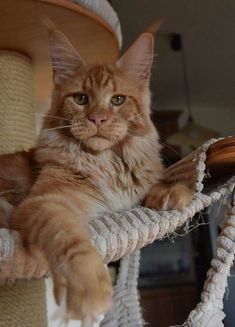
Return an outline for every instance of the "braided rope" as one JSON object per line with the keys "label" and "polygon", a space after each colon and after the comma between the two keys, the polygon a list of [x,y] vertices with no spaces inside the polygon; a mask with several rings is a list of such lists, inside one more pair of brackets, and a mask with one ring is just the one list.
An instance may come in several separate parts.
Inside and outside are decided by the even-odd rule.
{"label": "braided rope", "polygon": [[212,198],[205,195],[196,194],[192,203],[181,212],[176,210],[159,212],[145,208],[140,207],[118,214],[107,215],[97,220],[91,222],[88,227],[89,231],[92,236],[94,244],[104,259],[105,262],[115,261],[126,255],[151,243],[155,240],[160,239],[174,232],[177,228],[181,226],[189,219],[204,208],[210,205]]}
{"label": "braided rope", "polygon": [[227,283],[227,278],[234,260],[235,248],[235,193],[233,193],[234,197],[231,207],[226,211],[225,218],[221,233],[217,240],[217,249],[214,258],[212,259],[211,266],[207,274],[207,279],[205,282],[203,291],[201,295],[201,301],[197,306],[190,314],[187,320],[183,325],[185,327],[222,327],[225,315],[223,311],[223,299]]}
{"label": "braided rope", "polygon": [[106,314],[99,327],[142,327],[143,323],[142,313],[139,304],[139,296],[137,287],[138,281],[139,265],[140,255],[140,251],[136,251],[129,256],[125,256],[121,261],[120,270],[114,290],[113,303],[112,309]]}
{"label": "braided rope", "polygon": [[[142,207],[138,207],[127,212],[112,214],[108,214],[101,218],[93,221],[88,224],[88,229],[92,237],[93,243],[104,259],[106,263],[117,260],[126,255],[151,243],[155,240],[160,239],[172,233],[186,222],[198,212],[209,206],[213,202],[217,201],[224,194],[228,192],[225,186],[219,192],[215,192],[210,196],[204,195],[199,193],[195,194],[194,199],[190,205],[181,212],[176,210],[159,212]],[[34,260],[30,255],[23,252],[18,233],[4,229],[0,229],[0,264],[1,268],[0,277],[2,280],[4,270],[8,267],[8,271],[12,269],[13,278],[23,278],[26,272],[24,265],[15,269],[9,266],[15,266],[15,256],[18,255],[22,258],[26,256],[27,260],[33,261]],[[45,273],[45,268],[36,269],[39,275],[37,277],[42,275],[43,270]],[[227,184],[230,189],[234,182],[234,178]],[[35,275],[30,276],[35,278]]]}

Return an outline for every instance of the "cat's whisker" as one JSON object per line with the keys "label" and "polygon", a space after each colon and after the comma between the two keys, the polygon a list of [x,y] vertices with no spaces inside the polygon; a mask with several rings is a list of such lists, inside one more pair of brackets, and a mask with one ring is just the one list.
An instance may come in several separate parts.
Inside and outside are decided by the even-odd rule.
{"label": "cat's whisker", "polygon": [[143,115],[139,113],[135,113],[133,117],[134,119],[138,118],[142,118],[143,120]]}
{"label": "cat's whisker", "polygon": [[[173,147],[168,144],[164,142],[159,140],[159,143],[164,146],[168,148],[173,152],[177,154],[180,158],[184,158],[183,157],[180,152],[179,152],[173,148]],[[136,136],[137,135],[133,129],[129,128],[128,129],[127,134],[129,134],[133,136]]]}
{"label": "cat's whisker", "polygon": [[165,156],[161,153],[161,157],[170,165],[173,163]]}
{"label": "cat's whisker", "polygon": [[59,126],[46,129],[43,128],[43,130],[47,130],[47,131],[55,129],[61,129],[66,128],[64,129],[69,128],[79,125],[78,124],[80,123],[78,122],[74,123],[74,121],[72,124],[68,125]]}
{"label": "cat's whisker", "polygon": [[181,158],[183,158],[182,154],[180,153],[171,146],[168,144],[159,140],[159,143],[164,146],[167,147]]}
{"label": "cat's whisker", "polygon": [[20,194],[21,193],[19,189],[9,189],[5,191],[2,191],[0,192],[0,196],[14,192],[15,193],[19,193]]}
{"label": "cat's whisker", "polygon": [[[173,152],[179,156],[181,158],[183,158],[183,156],[176,150],[171,146],[166,143],[165,143],[161,141],[159,141],[160,144],[168,148]],[[128,128],[128,130],[127,134],[131,135],[132,136],[136,136],[136,133],[132,130]],[[170,163],[168,159],[162,155],[163,158],[169,163]]]}
{"label": "cat's whisker", "polygon": [[128,134],[132,136],[137,136],[136,132],[133,130],[128,129],[127,134],[128,136]]}
{"label": "cat's whisker", "polygon": [[43,129],[43,131],[49,131],[61,129],[72,127],[74,125],[67,125],[65,126],[60,126],[52,128]]}
{"label": "cat's whisker", "polygon": [[63,136],[67,137],[71,137],[72,136],[70,132],[67,132],[63,131]]}
{"label": "cat's whisker", "polygon": [[37,115],[47,118],[54,118],[67,121],[71,122],[71,120],[69,119],[64,118],[57,116],[51,115],[40,113],[35,113],[35,115]]}

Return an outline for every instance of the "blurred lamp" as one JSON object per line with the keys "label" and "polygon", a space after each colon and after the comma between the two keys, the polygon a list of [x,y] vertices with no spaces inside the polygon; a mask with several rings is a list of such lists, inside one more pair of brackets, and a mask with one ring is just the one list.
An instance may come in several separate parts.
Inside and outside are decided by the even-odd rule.
{"label": "blurred lamp", "polygon": [[168,144],[180,146],[186,146],[194,149],[198,147],[206,141],[211,138],[218,137],[219,133],[215,131],[202,126],[195,122],[192,115],[190,94],[189,89],[189,85],[187,73],[186,68],[186,63],[185,54],[182,42],[182,38],[180,34],[171,34],[171,38],[170,45],[173,51],[181,51],[181,55],[183,74],[184,86],[187,105],[188,119],[186,125],[182,129],[175,133],[169,136],[166,140]]}

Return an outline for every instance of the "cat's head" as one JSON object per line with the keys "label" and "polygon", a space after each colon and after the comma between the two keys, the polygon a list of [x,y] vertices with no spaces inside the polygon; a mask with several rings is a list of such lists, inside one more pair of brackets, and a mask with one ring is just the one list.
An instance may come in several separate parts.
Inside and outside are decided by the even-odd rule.
{"label": "cat's head", "polygon": [[54,79],[55,89],[52,101],[51,115],[62,118],[49,119],[46,124],[47,128],[58,129],[58,132],[89,149],[93,151],[102,151],[128,140],[136,135],[140,136],[147,134],[151,126],[149,105],[150,107],[149,79],[153,56],[154,39],[151,34],[145,33],[141,35],[116,63],[105,65],[95,65],[87,64],[78,52],[71,44],[64,34],[58,31],[51,32],[50,43],[50,48]]}

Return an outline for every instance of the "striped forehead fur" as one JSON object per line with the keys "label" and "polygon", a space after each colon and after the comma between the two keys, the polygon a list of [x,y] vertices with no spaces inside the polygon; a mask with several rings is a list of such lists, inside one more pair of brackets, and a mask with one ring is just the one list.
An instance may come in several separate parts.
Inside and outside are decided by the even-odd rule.
{"label": "striped forehead fur", "polygon": [[101,89],[107,87],[109,83],[110,85],[111,83],[113,91],[114,93],[116,88],[115,83],[115,79],[112,71],[108,67],[107,65],[92,65],[88,72],[86,74],[84,80],[83,87],[86,88],[90,88],[95,87]]}

